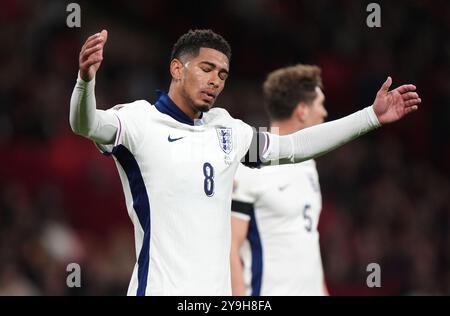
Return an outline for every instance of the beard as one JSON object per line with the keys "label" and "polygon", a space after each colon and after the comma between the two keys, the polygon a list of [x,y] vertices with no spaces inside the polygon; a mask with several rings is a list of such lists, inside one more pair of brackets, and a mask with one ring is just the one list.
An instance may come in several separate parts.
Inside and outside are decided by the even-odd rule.
{"label": "beard", "polygon": [[194,105],[194,109],[195,109],[200,112],[205,113],[209,111],[212,106],[210,108],[209,104],[204,103],[202,104],[196,104]]}
{"label": "beard", "polygon": [[194,110],[199,112],[204,113],[208,112],[212,107],[214,104],[215,103],[210,104],[201,101],[199,102],[195,102],[192,98],[188,97],[188,101],[190,105]]}
{"label": "beard", "polygon": [[185,99],[192,109],[193,109],[197,112],[204,113],[208,112],[212,107],[214,104],[214,102],[211,104],[204,102],[201,101],[197,102],[189,95],[185,89],[183,89],[182,92],[182,94]]}

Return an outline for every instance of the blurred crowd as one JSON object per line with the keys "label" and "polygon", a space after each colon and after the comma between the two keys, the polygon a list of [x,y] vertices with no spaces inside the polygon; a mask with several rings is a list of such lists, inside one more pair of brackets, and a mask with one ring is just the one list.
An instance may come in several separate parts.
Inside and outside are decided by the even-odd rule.
{"label": "blurred crowd", "polygon": [[[95,2],[80,1],[83,27],[71,29],[66,26],[66,5],[72,1],[50,1],[2,0],[0,4],[0,258],[0,295],[125,295],[135,260],[133,232],[126,210],[121,185],[113,161],[101,155],[90,142],[72,134],[68,122],[70,97],[77,75],[79,50],[86,37],[104,28],[110,31],[103,64],[97,78],[97,105],[102,109],[139,99],[155,102],[157,89],[167,89],[170,81],[168,67],[171,47],[178,37],[191,28],[211,28],[225,37],[233,48],[230,78],[217,106],[224,107],[234,116],[256,126],[267,126],[267,118],[261,102],[261,85],[267,73],[277,68],[298,63],[316,64],[322,67],[327,109],[332,120],[370,105],[379,87],[388,74],[394,78],[394,84],[413,83],[417,85],[423,99],[420,111],[394,125],[385,127],[317,160],[324,202],[319,228],[326,280],[331,295],[450,295],[450,38],[450,6],[448,1],[380,1],[382,27],[371,29],[366,26],[366,3],[362,1],[231,0],[227,1],[123,1]],[[67,263],[76,262],[81,266],[81,288],[66,287]],[[373,289],[366,286],[368,263],[378,263],[381,268],[381,288]]]}

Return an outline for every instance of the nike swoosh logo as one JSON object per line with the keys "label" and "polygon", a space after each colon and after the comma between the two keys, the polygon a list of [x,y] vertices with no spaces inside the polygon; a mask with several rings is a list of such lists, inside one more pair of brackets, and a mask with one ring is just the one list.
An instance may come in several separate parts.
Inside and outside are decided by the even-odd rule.
{"label": "nike swoosh logo", "polygon": [[182,139],[186,137],[172,138],[171,138],[169,134],[168,139],[169,142],[174,142]]}
{"label": "nike swoosh logo", "polygon": [[291,184],[286,184],[286,185],[279,187],[278,186],[279,191],[283,191]]}

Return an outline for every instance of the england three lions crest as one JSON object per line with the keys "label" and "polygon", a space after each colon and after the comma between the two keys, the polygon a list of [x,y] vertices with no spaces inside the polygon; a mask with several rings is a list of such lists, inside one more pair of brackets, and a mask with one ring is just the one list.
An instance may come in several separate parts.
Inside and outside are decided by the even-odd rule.
{"label": "england three lions crest", "polygon": [[219,141],[219,144],[221,148],[226,154],[230,154],[233,148],[232,137],[232,128],[216,128],[217,133]]}

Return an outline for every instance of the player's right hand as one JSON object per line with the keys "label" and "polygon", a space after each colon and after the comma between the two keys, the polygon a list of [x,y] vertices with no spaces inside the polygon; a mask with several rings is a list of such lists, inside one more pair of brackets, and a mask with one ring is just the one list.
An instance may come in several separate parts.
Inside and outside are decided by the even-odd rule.
{"label": "player's right hand", "polygon": [[83,80],[87,82],[92,80],[95,76],[102,62],[103,58],[103,49],[106,43],[108,37],[108,33],[105,29],[101,32],[91,36],[88,38],[83,46],[79,55],[79,62],[80,76]]}

